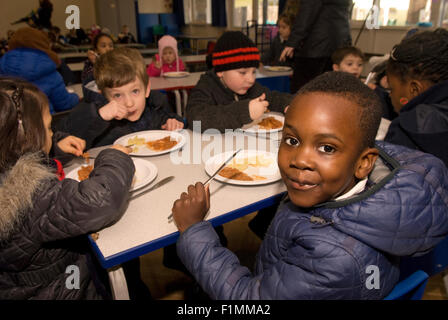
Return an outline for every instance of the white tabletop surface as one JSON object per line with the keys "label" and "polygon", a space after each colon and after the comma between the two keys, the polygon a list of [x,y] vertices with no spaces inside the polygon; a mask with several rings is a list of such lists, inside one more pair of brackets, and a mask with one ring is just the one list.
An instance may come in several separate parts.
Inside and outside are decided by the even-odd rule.
{"label": "white tabletop surface", "polygon": [[[141,245],[176,233],[177,229],[173,222],[169,223],[167,218],[170,214],[173,203],[188,186],[198,181],[204,182],[208,177],[204,169],[204,162],[213,155],[243,147],[250,149],[257,149],[269,151],[276,154],[278,150],[278,143],[274,140],[245,135],[238,133],[226,136],[222,134],[211,135],[194,133],[188,129],[181,131],[188,139],[182,150],[163,155],[151,157],[138,157],[154,163],[158,169],[158,175],[153,184],[170,175],[176,176],[172,181],[163,186],[129,202],[129,206],[123,216],[116,224],[100,231],[97,245],[105,259]],[[214,181],[210,183],[211,199],[211,205],[207,220],[217,217],[281,193],[286,190],[284,183],[280,180],[271,184],[256,186],[237,186]],[[78,166],[82,162],[73,162],[69,167],[65,169],[66,173]],[[97,148],[89,151],[92,156],[98,153],[101,148]],[[187,160],[192,164],[183,164]]]}

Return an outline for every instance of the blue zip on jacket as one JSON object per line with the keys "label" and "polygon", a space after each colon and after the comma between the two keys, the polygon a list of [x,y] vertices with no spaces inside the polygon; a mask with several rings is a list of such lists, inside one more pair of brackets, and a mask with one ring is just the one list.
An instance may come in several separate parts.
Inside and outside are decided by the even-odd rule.
{"label": "blue zip on jacket", "polygon": [[0,74],[8,76],[13,76],[22,78],[31,82],[47,95],[49,101],[51,114],[73,108],[79,101],[79,97],[74,93],[69,93],[66,88],[62,77],[57,70],[57,66],[45,52],[36,49],[28,48],[17,48],[6,53],[0,60]]}
{"label": "blue zip on jacket", "polygon": [[268,229],[257,256],[255,270],[252,274],[246,267],[241,266],[236,256],[229,250],[223,247],[209,222],[200,222],[188,228],[180,237],[177,243],[177,252],[182,261],[206,292],[215,299],[382,299],[392,290],[399,278],[399,267],[400,257],[421,255],[429,251],[448,235],[448,170],[441,160],[429,154],[384,142],[377,142],[381,154],[369,178],[366,190],[347,199],[323,203],[310,208],[300,208],[287,200],[282,203]]}

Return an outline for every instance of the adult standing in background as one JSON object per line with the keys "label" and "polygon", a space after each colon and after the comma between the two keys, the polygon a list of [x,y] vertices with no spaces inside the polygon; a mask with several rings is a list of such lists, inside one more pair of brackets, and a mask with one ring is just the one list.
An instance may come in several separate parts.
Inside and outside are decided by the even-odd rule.
{"label": "adult standing in background", "polygon": [[291,32],[290,36],[280,57],[280,61],[284,61],[288,57],[294,57],[294,70],[290,86],[291,93],[295,93],[305,84],[320,74],[332,69],[331,55],[336,48],[351,44],[351,40],[349,20],[349,11],[353,0],[300,0],[298,10]]}
{"label": "adult standing in background", "polygon": [[53,4],[49,1],[51,0],[39,0],[40,5],[38,9],[38,13],[37,26],[39,28],[44,28],[48,30],[50,30],[52,26],[51,19],[53,8]]}

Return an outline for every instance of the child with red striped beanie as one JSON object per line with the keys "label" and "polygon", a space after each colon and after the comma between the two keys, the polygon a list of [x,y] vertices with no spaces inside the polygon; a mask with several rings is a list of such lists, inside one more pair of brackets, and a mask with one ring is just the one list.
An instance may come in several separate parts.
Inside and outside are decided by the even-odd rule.
{"label": "child with red striped beanie", "polygon": [[260,64],[260,53],[254,42],[240,31],[227,31],[219,38],[212,53],[212,62],[213,68],[202,75],[195,88],[191,91],[186,110],[189,128],[194,129],[193,121],[201,121],[201,132],[213,128],[223,132],[227,129],[236,129],[255,120],[259,119],[267,110],[280,112],[284,113],[292,98],[292,94],[272,91],[256,82],[256,70]]}

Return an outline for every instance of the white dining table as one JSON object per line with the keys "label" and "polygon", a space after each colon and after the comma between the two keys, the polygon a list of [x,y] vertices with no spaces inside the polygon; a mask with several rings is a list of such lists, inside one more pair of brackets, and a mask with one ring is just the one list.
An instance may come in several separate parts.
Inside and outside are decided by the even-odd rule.
{"label": "white dining table", "polygon": [[[103,268],[107,268],[114,299],[129,299],[126,280],[120,264],[145,254],[176,242],[179,234],[174,223],[168,220],[174,201],[178,199],[182,192],[186,191],[188,186],[198,181],[204,182],[208,177],[204,164],[211,157],[217,154],[238,149],[263,150],[277,154],[281,132],[266,136],[249,135],[239,131],[226,134],[214,133],[206,133],[202,134],[188,130],[179,131],[187,139],[183,149],[162,155],[149,157],[138,157],[153,163],[157,168],[157,177],[148,187],[169,176],[175,177],[172,181],[152,191],[130,201],[125,212],[122,217],[117,223],[98,232],[98,239],[94,240],[89,236],[90,242]],[[287,189],[281,180],[267,184],[246,186],[228,184],[214,180],[210,184],[211,197],[210,202],[210,209],[206,217],[215,226],[220,225],[274,204],[278,203]],[[80,159],[69,164],[65,171],[77,170],[82,163]],[[88,150],[91,156],[97,155],[104,147]],[[135,191],[132,195],[137,195],[145,189]]]}

